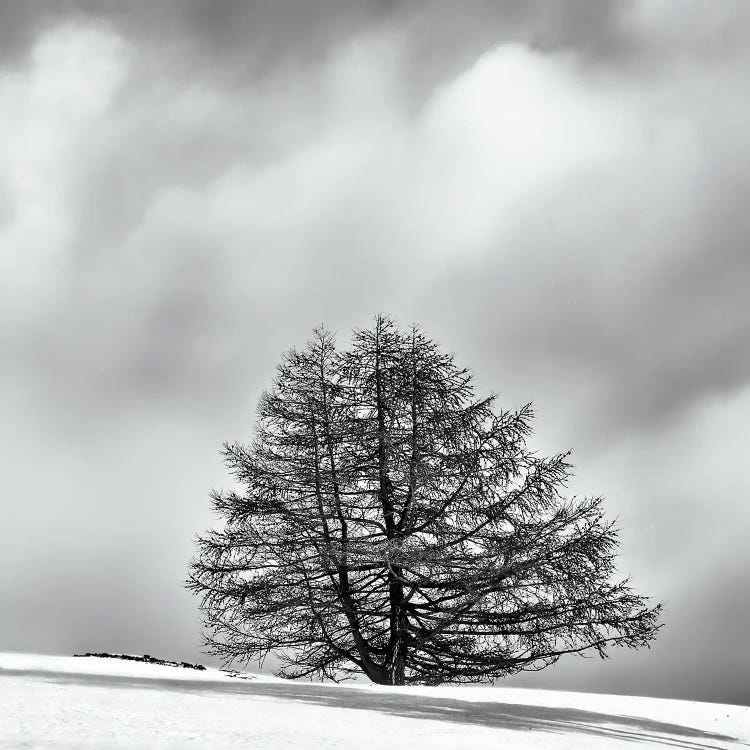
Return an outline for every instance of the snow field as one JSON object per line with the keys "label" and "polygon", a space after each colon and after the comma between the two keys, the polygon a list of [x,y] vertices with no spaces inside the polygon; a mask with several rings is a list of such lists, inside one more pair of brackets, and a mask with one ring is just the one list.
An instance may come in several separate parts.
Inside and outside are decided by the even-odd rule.
{"label": "snow field", "polygon": [[640,747],[645,748],[681,747],[696,750],[747,747],[750,740],[750,708],[683,701],[490,687],[392,688],[368,685],[335,686],[285,681],[259,674],[247,680],[230,677],[217,670],[193,670],[107,659],[0,654],[0,749],[15,748],[237,748],[354,748],[426,750],[468,749],[543,750]]}

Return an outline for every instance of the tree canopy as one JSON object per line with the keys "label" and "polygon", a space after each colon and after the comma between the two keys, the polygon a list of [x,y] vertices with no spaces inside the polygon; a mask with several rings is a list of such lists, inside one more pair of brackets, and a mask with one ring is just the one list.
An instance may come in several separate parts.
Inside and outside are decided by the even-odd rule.
{"label": "tree canopy", "polygon": [[658,630],[660,605],[652,606],[616,574],[617,530],[604,516],[601,497],[566,497],[564,493],[571,470],[567,453],[542,458],[527,447],[532,417],[531,404],[509,412],[498,407],[496,396],[476,397],[471,374],[416,326],[403,331],[393,319],[379,315],[370,328],[355,331],[348,349],[338,350],[332,333],[320,327],[305,347],[284,354],[271,388],[262,395],[253,442],[224,444],[224,457],[237,483],[234,489],[211,494],[223,525],[201,538],[187,586],[200,595],[208,650],[230,662],[278,655],[282,676],[344,678],[361,672],[376,683],[395,684],[487,681],[524,670],[545,668],[567,653],[606,652],[611,645],[638,647],[649,644]]}

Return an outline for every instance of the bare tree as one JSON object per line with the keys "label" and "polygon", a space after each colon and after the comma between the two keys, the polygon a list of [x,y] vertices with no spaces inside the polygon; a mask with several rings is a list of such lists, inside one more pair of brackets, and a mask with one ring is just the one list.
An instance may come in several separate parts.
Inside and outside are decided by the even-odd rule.
{"label": "bare tree", "polygon": [[657,633],[660,606],[649,607],[614,571],[617,531],[603,516],[600,498],[565,498],[561,493],[571,472],[566,453],[543,459],[527,448],[532,406],[509,412],[495,408],[495,397],[475,398],[471,375],[416,327],[404,333],[389,317],[378,317],[371,329],[355,331],[350,349],[337,352],[332,334],[320,328],[303,351],[292,350],[283,357],[272,388],[262,396],[255,438],[251,445],[225,444],[225,460],[239,484],[238,490],[213,493],[212,500],[225,525],[201,539],[187,586],[202,597],[208,649],[228,662],[278,654],[286,677],[318,676],[339,679],[361,672],[378,684],[394,684],[484,681],[554,663],[562,654],[595,651],[604,656],[608,645],[646,646]]}

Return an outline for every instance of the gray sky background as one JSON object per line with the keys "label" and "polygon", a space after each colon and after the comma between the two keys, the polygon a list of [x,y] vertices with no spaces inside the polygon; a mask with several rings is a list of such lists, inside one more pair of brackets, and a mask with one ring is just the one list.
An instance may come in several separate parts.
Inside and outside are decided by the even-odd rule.
{"label": "gray sky background", "polygon": [[512,684],[749,703],[750,437],[750,113],[750,5],[746,0],[419,2],[35,2],[0,3],[0,524],[0,649],[64,653],[101,649],[200,659],[197,604],[182,587],[194,535],[211,525],[207,492],[228,483],[218,452],[222,440],[250,438],[256,401],[284,349],[301,344],[319,321],[338,331],[342,340],[380,311],[421,324],[476,373],[480,390],[499,392],[505,406],[536,402],[536,447],[545,452],[574,449],[575,491],[603,494],[622,528],[622,567],[640,590],[666,602],[665,627],[651,651],[614,652],[610,660],[568,658],[550,670],[513,679]]}

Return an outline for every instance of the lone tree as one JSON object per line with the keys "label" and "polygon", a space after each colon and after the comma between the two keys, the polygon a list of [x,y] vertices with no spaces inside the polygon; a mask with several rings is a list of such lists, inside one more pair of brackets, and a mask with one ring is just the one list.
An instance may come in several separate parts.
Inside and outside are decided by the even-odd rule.
{"label": "lone tree", "polygon": [[360,672],[379,684],[477,682],[552,665],[562,654],[595,651],[604,657],[608,645],[646,646],[657,633],[660,606],[651,607],[614,573],[617,531],[603,516],[600,498],[565,498],[562,494],[571,470],[566,453],[542,459],[526,447],[532,413],[530,404],[514,412],[497,409],[495,396],[475,398],[471,374],[416,327],[404,332],[388,317],[377,317],[371,329],[355,331],[349,350],[337,351],[332,333],[320,328],[304,349],[285,353],[271,389],[261,397],[255,438],[251,445],[225,444],[223,453],[240,489],[212,493],[213,506],[226,523],[199,540],[199,553],[192,563],[188,587],[201,596],[209,652],[230,661],[261,658],[271,651],[281,659],[281,676],[344,678]]}

